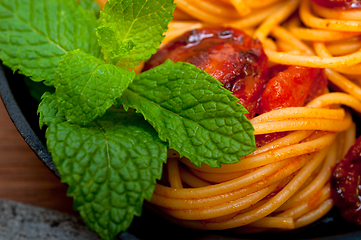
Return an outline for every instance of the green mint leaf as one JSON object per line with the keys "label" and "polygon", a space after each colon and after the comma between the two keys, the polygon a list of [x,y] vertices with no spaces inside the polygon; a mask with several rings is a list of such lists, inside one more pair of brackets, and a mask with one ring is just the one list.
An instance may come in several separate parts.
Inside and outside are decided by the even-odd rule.
{"label": "green mint leaf", "polygon": [[123,42],[118,42],[118,39],[113,37],[117,34],[110,28],[105,27],[101,27],[97,29],[97,31],[98,36],[102,36],[103,37],[99,39],[99,44],[103,47],[104,51],[104,56],[108,64],[116,64],[122,56],[126,55],[127,54],[132,50],[135,45],[134,44],[131,40],[127,40]]}
{"label": "green mint leaf", "polygon": [[129,71],[110,64],[106,64],[101,60],[91,55],[83,53],[79,49],[66,54],[59,63],[59,65],[55,73],[55,78],[54,82],[60,111],[64,113],[68,121],[72,122],[85,124],[104,114],[108,108],[112,106],[135,77],[134,71]]}
{"label": "green mint leaf", "polygon": [[98,25],[98,21],[95,16],[82,8],[77,1],[73,0],[66,1],[62,0],[30,0],[26,1],[20,0],[0,0],[0,60],[14,71],[19,70],[20,73],[30,77],[34,81],[41,81],[45,80],[45,84],[49,86],[53,86],[54,73],[61,57],[67,52],[78,48],[85,52],[96,56],[100,56],[100,48],[97,42],[95,29]]}
{"label": "green mint leaf", "polygon": [[31,96],[34,97],[40,104],[42,95],[46,92],[54,93],[55,91],[54,87],[47,86],[42,82],[35,82],[30,79],[31,78],[25,77],[24,78],[25,83],[27,86]]}
{"label": "green mint leaf", "polygon": [[57,100],[55,93],[46,92],[41,96],[41,101],[38,107],[38,111],[37,112],[39,116],[39,123],[40,129],[45,125],[49,126],[49,125],[53,123],[54,124],[60,123],[66,121],[64,114],[58,111],[58,107]]}
{"label": "green mint leaf", "polygon": [[247,111],[229,91],[222,87],[219,81],[193,65],[179,62],[175,64],[169,60],[163,64],[146,72],[139,74],[122,96],[121,100],[125,108],[134,108],[144,115],[145,119],[149,121],[158,132],[161,139],[169,142],[169,147],[176,150],[182,155],[190,159],[198,167],[202,162],[214,167],[218,167],[222,164],[240,162],[240,157],[244,156],[256,149],[252,125],[244,115]]}
{"label": "green mint leaf", "polygon": [[88,11],[93,14],[94,14],[95,17],[98,18],[100,14],[100,8],[98,3],[94,0],[80,0],[79,3],[83,8],[84,9]]}
{"label": "green mint leaf", "polygon": [[61,176],[61,180],[69,185],[68,195],[74,197],[74,207],[80,214],[90,229],[94,230],[103,239],[113,239],[119,232],[124,231],[128,228],[134,216],[140,216],[144,199],[150,200],[156,184],[156,179],[161,178],[162,165],[166,161],[167,153],[166,147],[159,139],[156,132],[144,119],[140,114],[136,114],[132,111],[116,110],[111,109],[105,115],[86,126],[82,126],[65,122],[57,124],[51,124],[46,131],[48,149],[52,153],[52,158]]}
{"label": "green mint leaf", "polygon": [[148,60],[156,51],[159,45],[164,38],[163,33],[167,30],[168,24],[171,20],[175,5],[172,0],[140,0],[136,1],[130,0],[109,0],[106,4],[100,15],[100,24],[97,30],[98,38],[105,58],[108,63],[116,64],[121,67],[127,69],[132,68],[144,60]]}

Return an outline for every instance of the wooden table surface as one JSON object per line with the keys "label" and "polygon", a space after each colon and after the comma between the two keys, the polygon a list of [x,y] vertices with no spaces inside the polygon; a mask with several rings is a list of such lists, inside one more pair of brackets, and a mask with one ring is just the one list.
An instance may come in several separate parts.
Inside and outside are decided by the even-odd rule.
{"label": "wooden table surface", "polygon": [[76,214],[72,206],[72,199],[66,196],[67,187],[59,181],[35,155],[16,129],[6,111],[6,110],[0,98],[0,198],[7,199],[55,210],[68,213]]}

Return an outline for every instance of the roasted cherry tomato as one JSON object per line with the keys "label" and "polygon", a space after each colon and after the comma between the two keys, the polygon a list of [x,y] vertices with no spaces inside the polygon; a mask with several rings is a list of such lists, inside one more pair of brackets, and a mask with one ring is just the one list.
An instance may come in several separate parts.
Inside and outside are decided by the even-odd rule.
{"label": "roasted cherry tomato", "polygon": [[226,89],[232,91],[234,95],[240,99],[240,103],[249,111],[248,118],[253,118],[258,111],[258,103],[264,89],[267,79],[267,58],[259,41],[252,38],[240,30],[228,28],[217,27],[213,28],[207,28],[190,31],[168,43],[154,55],[151,58],[144,66],[144,70],[147,70],[163,63],[166,59],[170,59],[175,62],[180,61],[190,63],[205,71],[220,81]]}
{"label": "roasted cherry tomato", "polygon": [[334,201],[335,206],[339,208],[341,215],[348,221],[356,224],[361,226],[361,192],[360,194],[361,186],[361,142],[361,137],[359,137],[354,145],[350,149],[346,155],[336,166],[333,172],[331,180],[331,195]]}
{"label": "roasted cherry tomato", "polygon": [[361,8],[361,0],[311,0],[314,2],[319,5],[323,7],[329,8],[342,9],[349,10]]}
{"label": "roasted cherry tomato", "polygon": [[[289,107],[302,106],[310,100],[323,93],[327,85],[327,80],[323,75],[320,70],[305,67],[278,65],[273,66],[268,71],[267,62],[267,58],[259,41],[253,39],[242,31],[229,28],[215,27],[217,28],[207,28],[190,31],[168,43],[155,54],[145,63],[144,71],[162,64],[166,59],[170,59],[175,62],[179,61],[188,62],[195,65],[208,73],[220,81],[226,89],[232,91],[234,95],[240,99],[239,102],[250,112],[245,116],[250,119],[259,114],[272,110],[284,107]],[[274,133],[256,136],[256,142],[257,146],[261,146],[278,138],[286,135],[288,133]]]}
{"label": "roasted cherry tomato", "polygon": [[[268,76],[270,79],[267,85],[260,101],[259,113],[264,113],[273,110],[286,107],[294,107],[303,106],[316,97],[323,94],[328,84],[328,82],[323,70],[316,69],[298,66],[275,65],[269,69]],[[287,132],[276,132],[278,133],[273,133],[256,136],[256,144],[258,148],[264,145],[288,134]]]}
{"label": "roasted cherry tomato", "polygon": [[288,107],[295,107],[304,106],[304,105],[308,99],[313,98],[321,93],[327,85],[327,81],[322,75],[318,69],[300,66],[290,66],[285,70],[280,72],[268,82],[261,99],[260,104],[260,113],[264,113],[273,110]]}
{"label": "roasted cherry tomato", "polygon": [[325,73],[324,69],[320,69],[320,70],[315,79],[314,79],[310,88],[311,88],[307,97],[306,96],[305,104],[306,104],[315,98],[324,94],[327,89],[328,85],[328,81],[326,76]]}

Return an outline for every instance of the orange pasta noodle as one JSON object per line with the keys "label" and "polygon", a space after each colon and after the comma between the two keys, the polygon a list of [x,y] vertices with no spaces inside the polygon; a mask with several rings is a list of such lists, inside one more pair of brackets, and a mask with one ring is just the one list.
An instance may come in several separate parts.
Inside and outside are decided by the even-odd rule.
{"label": "orange pasta noodle", "polygon": [[[271,175],[266,179],[253,183],[246,187],[241,187],[237,185],[235,190],[231,191],[230,194],[223,194],[206,197],[200,197],[195,199],[191,197],[187,198],[172,198],[176,196],[172,195],[168,196],[158,195],[156,192],[151,201],[153,203],[160,206],[172,209],[186,210],[206,208],[229,202],[233,202],[238,199],[243,199],[242,201],[246,201],[243,198],[266,187],[278,182],[285,178],[306,164],[307,158],[299,158],[291,164],[289,162],[285,165],[276,171],[275,174]],[[166,189],[169,191],[172,189]]]}
{"label": "orange pasta noodle", "polygon": [[334,19],[353,20],[360,20],[361,18],[361,10],[357,9],[348,10],[340,9],[335,9],[323,7],[314,3],[312,3],[312,9],[317,15],[326,19]]}
{"label": "orange pasta noodle", "polygon": [[155,194],[166,197],[184,199],[189,198],[193,199],[197,199],[217,195],[226,194],[235,190],[244,188],[245,187],[256,183],[262,181],[266,184],[268,182],[263,180],[265,176],[276,178],[275,172],[279,172],[282,176],[286,177],[296,171],[305,164],[306,158],[305,160],[304,156],[291,161],[287,160],[283,162],[276,162],[257,169],[251,174],[247,174],[229,181],[214,185],[207,186],[200,188],[186,188],[180,189],[170,188],[166,186],[161,185],[157,185],[155,190]]}
{"label": "orange pasta noodle", "polygon": [[[333,67],[333,69],[337,71],[342,73],[355,74],[361,74],[361,69],[360,71],[361,65],[360,63],[356,63],[348,66],[343,65],[345,64],[340,64],[337,66]],[[332,56],[326,48],[324,43],[320,42],[314,42],[314,48],[318,56],[319,55],[321,57],[332,58]]]}
{"label": "orange pasta noodle", "polygon": [[310,2],[309,0],[304,0],[301,2],[300,11],[300,17],[305,25],[315,28],[332,30],[341,31],[356,32],[360,32],[361,30],[361,21],[354,20],[350,20],[328,19],[323,19],[315,16],[311,13]]}
{"label": "orange pasta noodle", "polygon": [[293,218],[289,217],[265,217],[261,219],[253,222],[248,225],[249,226],[253,227],[270,228],[275,228],[290,229],[294,229],[295,227],[294,221]]}
{"label": "orange pasta noodle", "polygon": [[244,0],[230,0],[230,1],[234,6],[236,9],[238,13],[241,17],[248,15],[251,11],[251,10]]}
{"label": "orange pasta noodle", "polygon": [[237,17],[238,13],[233,7],[233,9],[229,7],[223,6],[222,8],[222,4],[213,5],[207,1],[200,1],[180,0],[176,1],[178,7],[189,15],[206,23],[219,24],[224,22],[233,20]]}
{"label": "orange pasta noodle", "polygon": [[299,39],[309,41],[321,41],[323,42],[340,40],[345,39],[352,37],[357,36],[361,34],[360,32],[347,32],[343,31],[325,30],[309,28],[301,27],[301,22],[299,18],[292,18],[288,23],[287,27],[290,32],[296,37]]}
{"label": "orange pasta noodle", "polygon": [[308,199],[312,199],[312,196],[316,196],[320,189],[328,182],[330,177],[332,173],[332,167],[336,164],[337,156],[337,148],[334,147],[330,149],[330,153],[328,154],[321,170],[317,175],[312,182],[308,184],[308,186],[303,189],[299,192],[293,196],[284,204],[276,211],[283,211],[287,209],[289,209],[293,206],[297,206],[298,204],[307,200]]}
{"label": "orange pasta noodle", "polygon": [[311,55],[309,56],[315,55],[313,50],[311,48],[301,41],[296,37],[287,31],[287,29],[277,26],[271,31],[271,35],[277,38],[278,41],[280,39],[286,42],[290,43],[292,51],[296,49],[301,50],[304,55]]}
{"label": "orange pasta noodle", "polygon": [[235,164],[229,165],[223,165],[221,170],[211,168],[205,165],[201,167],[203,171],[212,172],[230,172],[241,171],[258,167],[262,166],[278,161],[284,160],[288,158],[297,156],[317,151],[329,145],[335,140],[336,134],[326,134],[319,136],[315,139],[308,141],[299,143],[294,145],[281,148],[269,151],[255,156],[243,158],[240,162]]}
{"label": "orange pasta noodle", "polygon": [[360,33],[356,32],[349,32],[329,31],[316,29],[312,29],[297,27],[293,27],[289,29],[295,37],[296,35],[299,39],[311,41],[331,41],[344,39],[355,36],[360,35]]}
{"label": "orange pasta noodle", "polygon": [[278,120],[280,121],[261,123],[253,124],[255,130],[254,134],[256,135],[277,132],[301,130],[313,130],[332,131],[330,132],[339,131],[345,131],[350,127],[352,123],[352,119],[350,114],[347,114],[345,119],[341,121],[325,119],[314,119],[300,118],[289,120]]}
{"label": "orange pasta noodle", "polygon": [[[318,206],[328,199],[330,196],[330,185],[328,184],[321,189],[321,191],[317,191],[315,195],[304,200],[299,204],[299,202],[297,202],[293,205],[288,205],[288,209],[281,213],[275,216],[282,217],[291,217],[297,219],[308,213],[309,211],[314,210],[314,208]],[[280,207],[277,211],[281,211]]]}
{"label": "orange pasta noodle", "polygon": [[341,104],[350,107],[354,109],[358,112],[361,112],[361,101],[356,98],[353,96],[343,93],[338,93],[334,92],[336,93],[329,93],[321,96],[313,100],[309,103],[308,102],[307,107],[326,107],[334,105],[338,105]]}
{"label": "orange pasta noodle", "polygon": [[257,26],[269,16],[277,10],[282,4],[276,4],[278,5],[267,7],[269,8],[264,8],[252,11],[251,13],[244,17],[234,21],[228,22],[223,23],[224,26],[228,26],[240,29],[248,28]]}
{"label": "orange pasta noodle", "polygon": [[310,131],[294,131],[283,137],[276,139],[270,143],[267,144],[258,148],[247,156],[248,157],[254,156],[268,151],[286,146],[290,146],[291,145],[296,144],[306,139],[316,131],[308,130]]}
{"label": "orange pasta noodle", "polygon": [[277,25],[281,22],[285,20],[297,7],[300,1],[296,0],[289,0],[291,1],[284,2],[284,4],[271,15],[259,26],[254,34],[254,37],[259,39],[261,42],[264,41],[269,34],[273,27]]}
{"label": "orange pasta noodle", "polygon": [[187,14],[183,11],[178,8],[177,7],[173,13],[173,18],[174,20],[185,21],[194,21],[195,19]]}
{"label": "orange pasta noodle", "polygon": [[176,159],[171,158],[166,162],[168,162],[167,166],[168,172],[168,180],[172,187],[179,188],[183,188],[182,183],[180,176],[178,162]]}
{"label": "orange pasta noodle", "polygon": [[233,200],[234,201],[229,201],[222,203],[212,205],[212,207],[203,207],[192,209],[180,209],[180,210],[172,208],[164,208],[163,211],[171,216],[175,217],[179,219],[190,220],[197,220],[208,219],[218,217],[245,209],[251,206],[256,202],[257,202],[269,194],[275,189],[279,182],[277,182],[269,186],[264,187],[257,191],[250,193],[244,197],[239,197]]}
{"label": "orange pasta noodle", "polygon": [[180,174],[182,179],[187,186],[196,188],[197,187],[202,187],[210,185],[211,184],[204,179],[203,178],[199,178],[193,174],[183,168],[181,168],[181,170]]}
{"label": "orange pasta noodle", "polygon": [[332,199],[328,199],[322,203],[318,208],[306,214],[295,221],[295,228],[300,228],[310,224],[321,218],[323,216],[330,211],[333,206],[333,202]]}
{"label": "orange pasta noodle", "polygon": [[343,120],[345,116],[345,112],[344,109],[332,109],[316,108],[294,107],[287,108],[279,109],[269,112],[265,113],[256,117],[251,120],[251,123],[254,124],[267,121],[274,121],[284,119],[314,118],[334,120]]}
{"label": "orange pasta noodle", "polygon": [[271,6],[278,3],[279,2],[283,2],[283,0],[264,0],[260,1],[248,0],[244,0],[246,5],[250,7],[252,9],[264,8],[270,6]]}
{"label": "orange pasta noodle", "polygon": [[278,193],[268,201],[264,204],[255,209],[237,215],[230,220],[219,223],[213,223],[192,221],[188,222],[181,221],[179,224],[184,225],[191,228],[204,229],[219,229],[217,230],[223,229],[234,228],[240,226],[245,225],[260,219],[266,216],[275,210],[294,194],[297,190],[310,175],[313,170],[321,163],[327,152],[327,147],[325,149],[319,152],[310,155],[312,159],[306,166],[302,168],[288,184]]}
{"label": "orange pasta noodle", "polygon": [[327,49],[332,56],[336,56],[349,54],[355,52],[361,48],[361,41],[359,37],[358,36],[356,37],[352,37],[341,41],[337,41],[329,42],[325,44]]}
{"label": "orange pasta noodle", "polygon": [[326,74],[330,81],[331,81],[336,85],[342,89],[344,91],[351,94],[360,100],[361,100],[361,88],[345,77],[335,72],[330,69],[326,69]]}
{"label": "orange pasta noodle", "polygon": [[277,52],[269,49],[264,49],[270,61],[281,64],[288,65],[297,65],[315,68],[334,68],[340,66],[351,66],[357,64],[361,62],[361,50],[359,50],[355,53],[343,56],[337,57],[333,57],[323,58],[316,56],[302,56],[285,53],[281,52]]}

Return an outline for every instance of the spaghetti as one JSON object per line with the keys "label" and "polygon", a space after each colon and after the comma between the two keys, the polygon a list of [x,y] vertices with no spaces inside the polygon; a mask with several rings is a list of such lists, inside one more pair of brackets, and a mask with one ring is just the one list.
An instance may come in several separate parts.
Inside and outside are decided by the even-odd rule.
{"label": "spaghetti", "polygon": [[302,227],[323,217],[334,206],[330,194],[330,183],[331,169],[346,153],[355,141],[356,128],[348,108],[361,113],[361,10],[357,9],[353,11],[342,8],[326,8],[308,0],[269,0],[265,1],[237,0],[205,0],[201,1],[177,0],[177,7],[165,38],[164,43],[168,42],[187,31],[208,26],[232,27],[241,30],[260,40],[268,59],[268,65],[297,65],[315,68],[325,68],[326,76],[335,92],[327,92],[315,98],[303,107],[283,108],[264,113],[251,119],[256,135],[287,131],[288,134],[262,146],[248,156],[243,157],[239,163],[213,168],[206,165],[197,168],[187,159],[170,155],[164,177],[157,185],[153,196],[150,202],[154,208],[167,219],[177,224],[191,228],[209,230],[233,229],[238,232],[247,233],[276,229],[293,229]]}

